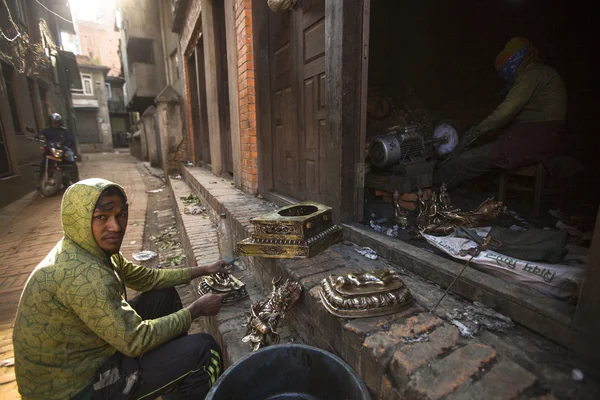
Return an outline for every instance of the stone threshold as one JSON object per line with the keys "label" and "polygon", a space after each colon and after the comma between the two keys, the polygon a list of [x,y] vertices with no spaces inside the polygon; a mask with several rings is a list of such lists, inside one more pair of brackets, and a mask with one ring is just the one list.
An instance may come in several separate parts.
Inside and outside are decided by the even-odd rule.
{"label": "stone threshold", "polygon": [[[539,359],[539,342],[546,350],[551,349],[567,366],[574,355],[518,326],[518,341],[487,331],[475,338],[463,338],[453,325],[446,321],[446,313],[469,304],[451,292],[433,314],[428,311],[442,294],[445,282],[454,277],[455,263],[403,243],[367,230],[356,224],[345,224],[343,241],[307,260],[281,260],[242,257],[249,273],[245,276],[261,284],[264,291],[270,289],[272,278],[281,276],[299,281],[304,292],[298,303],[286,316],[285,325],[291,325],[303,341],[339,355],[358,372],[375,399],[416,398],[422,399],[453,398],[539,398],[561,388],[555,388],[558,375],[570,380],[570,370],[557,371],[546,367],[547,363]],[[414,306],[404,312],[386,316],[351,320],[336,317],[328,313],[321,304],[317,289],[320,281],[332,273],[342,274],[360,269],[372,270],[392,267],[401,273],[415,300]],[[235,189],[232,181],[216,177],[203,168],[182,166],[180,173],[194,193],[203,198],[215,213],[225,212],[231,224],[235,242],[251,236],[253,228],[248,219],[276,209],[275,205]],[[508,287],[490,292],[481,282],[498,286],[510,286],[496,278],[485,282],[482,273],[471,269],[457,284],[458,289],[470,294],[476,299],[499,308],[510,310],[518,305],[523,307],[522,315],[535,314],[535,307],[545,308],[534,301],[522,302],[501,300],[503,295],[513,293]],[[377,250],[381,257],[376,260],[368,260],[354,251],[365,244]],[[421,343],[410,343],[415,337],[424,334],[429,338]],[[523,348],[523,336],[528,348]],[[562,316],[562,324],[569,320]]]}
{"label": "stone threshold", "polygon": [[[190,266],[205,265],[216,261],[221,258],[220,255],[215,221],[217,221],[220,212],[210,205],[208,200],[201,194],[193,190],[184,181],[168,178],[169,186],[173,193],[175,214],[182,241],[182,246]],[[245,283],[249,296],[231,305],[223,306],[219,314],[214,317],[202,317],[202,323],[206,332],[210,333],[220,345],[223,351],[225,365],[229,366],[250,352],[249,345],[240,341],[247,331],[244,327],[245,313],[249,310],[252,303],[265,297],[267,294],[247,268],[243,264],[240,269],[235,271],[234,275]],[[207,208],[207,212],[200,215],[191,215],[183,213],[185,206],[181,198],[188,196],[192,193],[196,194]],[[299,342],[298,336],[292,328],[284,323],[278,330],[281,336],[281,343]],[[200,281],[196,280],[192,283],[194,297],[199,298],[198,286]]]}

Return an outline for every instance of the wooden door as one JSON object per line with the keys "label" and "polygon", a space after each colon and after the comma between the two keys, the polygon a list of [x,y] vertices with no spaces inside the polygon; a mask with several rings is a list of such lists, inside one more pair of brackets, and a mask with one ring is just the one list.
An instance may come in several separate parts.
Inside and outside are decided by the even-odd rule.
{"label": "wooden door", "polygon": [[325,0],[304,0],[298,2],[292,12],[271,13],[269,22],[271,87],[271,133],[273,153],[273,189],[277,192],[302,200],[325,201],[330,184],[329,179],[332,174],[327,174],[325,160],[327,156],[323,150],[327,135],[325,127],[326,98],[325,93]]}
{"label": "wooden door", "polygon": [[193,137],[194,146],[193,147],[195,161],[203,161],[202,153],[203,147],[201,140],[200,111],[197,75],[196,55],[194,50],[187,61],[188,73],[188,85],[190,93],[190,101]]}

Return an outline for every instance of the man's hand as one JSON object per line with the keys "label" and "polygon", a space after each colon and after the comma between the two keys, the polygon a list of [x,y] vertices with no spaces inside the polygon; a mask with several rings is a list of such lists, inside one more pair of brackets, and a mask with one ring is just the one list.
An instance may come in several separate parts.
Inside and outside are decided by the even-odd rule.
{"label": "man's hand", "polygon": [[472,142],[480,136],[481,136],[481,133],[475,130],[474,128],[470,128],[462,137],[459,141],[453,152],[453,154],[457,155],[465,151],[465,150],[471,143]]}
{"label": "man's hand", "polygon": [[200,298],[192,303],[186,308],[189,310],[193,320],[201,316],[213,316],[217,315],[221,308],[224,295],[212,294],[208,294],[204,295]]}
{"label": "man's hand", "polygon": [[214,263],[205,266],[193,267],[192,270],[192,280],[199,277],[208,275],[219,272],[228,272],[224,269],[230,264],[227,261],[220,260]]}

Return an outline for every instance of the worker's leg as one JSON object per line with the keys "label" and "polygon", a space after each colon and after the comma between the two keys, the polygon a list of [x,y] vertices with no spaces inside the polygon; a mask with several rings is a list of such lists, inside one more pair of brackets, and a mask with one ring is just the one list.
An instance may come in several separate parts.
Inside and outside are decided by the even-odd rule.
{"label": "worker's leg", "polygon": [[142,319],[146,320],[158,318],[175,312],[183,308],[181,300],[175,288],[171,287],[142,293],[129,301],[129,303],[135,311],[139,314]]}
{"label": "worker's leg", "polygon": [[442,183],[446,183],[448,188],[452,188],[468,180],[479,176],[496,169],[495,164],[500,157],[497,144],[495,142],[486,145],[468,150],[457,156],[455,156],[449,161],[442,165],[434,172],[433,181],[434,187],[440,187]]}
{"label": "worker's leg", "polygon": [[181,399],[203,399],[206,395],[222,371],[221,353],[218,345],[212,337],[205,333],[198,333],[179,338],[165,344],[145,354],[137,359],[124,358],[122,366],[124,371],[131,370],[141,367],[141,381],[132,398],[137,399],[153,399],[165,393],[169,394],[164,398]]}

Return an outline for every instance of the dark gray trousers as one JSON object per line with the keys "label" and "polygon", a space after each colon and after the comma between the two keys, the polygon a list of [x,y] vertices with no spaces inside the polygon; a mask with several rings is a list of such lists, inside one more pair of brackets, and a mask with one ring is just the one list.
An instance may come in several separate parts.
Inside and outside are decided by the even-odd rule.
{"label": "dark gray trousers", "polygon": [[501,153],[498,148],[498,144],[494,142],[482,146],[467,150],[443,164],[434,172],[433,180],[433,184],[436,188],[440,187],[442,183],[445,183],[449,189],[457,186],[466,181],[484,174],[499,168],[496,166],[502,157]]}
{"label": "dark gray trousers", "polygon": [[[189,335],[185,334],[135,359],[123,355],[119,353],[114,355],[112,359],[118,359],[121,364],[121,374],[128,374],[136,370],[141,369],[140,382],[130,399],[154,399],[161,395],[163,399],[203,399],[222,371],[221,353],[218,345],[210,335],[203,333]],[[177,311],[183,307],[177,291],[173,288],[170,288],[143,293],[128,302],[144,320],[158,318]],[[94,399],[108,399],[115,398],[112,394],[94,392]]]}

